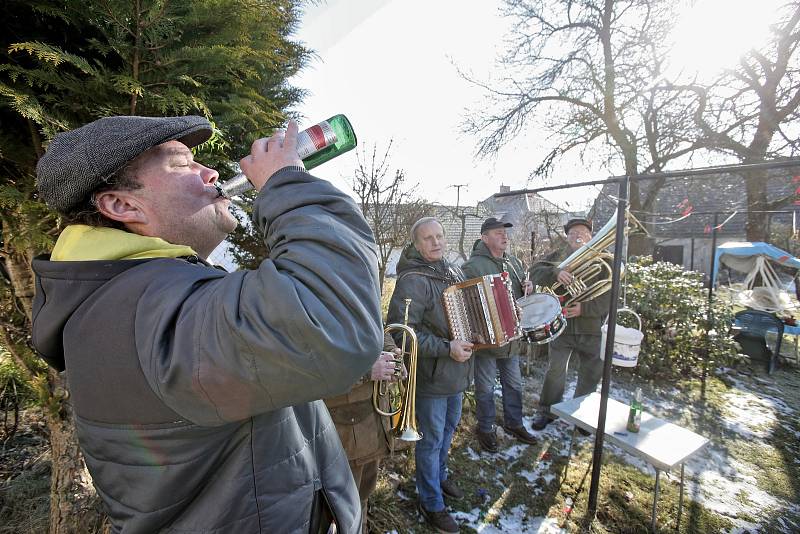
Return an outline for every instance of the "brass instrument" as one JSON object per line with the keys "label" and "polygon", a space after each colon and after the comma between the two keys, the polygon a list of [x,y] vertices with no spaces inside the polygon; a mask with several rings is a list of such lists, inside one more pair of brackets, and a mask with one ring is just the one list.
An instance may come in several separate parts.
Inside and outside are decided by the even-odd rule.
{"label": "brass instrument", "polygon": [[[569,272],[573,275],[573,281],[566,286],[557,282],[543,289],[551,294],[560,299],[563,307],[591,300],[609,291],[612,285],[613,254],[605,250],[615,243],[616,233],[616,217],[611,217],[607,223],[586,243],[567,257],[558,267]],[[643,229],[642,225],[630,212],[626,211],[626,224],[629,218],[638,228]],[[624,264],[621,264],[620,277],[624,276]],[[627,223],[624,234],[628,233]]]}
{"label": "brass instrument", "polygon": [[[401,349],[404,353],[395,360],[397,365],[402,365],[407,353],[409,357],[409,363],[406,381],[400,380],[396,382],[375,381],[373,387],[373,407],[382,416],[389,417],[392,422],[392,434],[399,439],[405,441],[417,441],[423,438],[417,427],[415,409],[415,403],[418,350],[418,343],[416,333],[407,325],[411,299],[406,298],[405,306],[404,324],[390,324],[385,327],[384,333],[391,333],[397,331],[402,331],[402,338]],[[380,406],[380,400],[387,397],[389,405],[389,411],[382,410]],[[406,342],[410,340],[410,349],[406,351]]]}

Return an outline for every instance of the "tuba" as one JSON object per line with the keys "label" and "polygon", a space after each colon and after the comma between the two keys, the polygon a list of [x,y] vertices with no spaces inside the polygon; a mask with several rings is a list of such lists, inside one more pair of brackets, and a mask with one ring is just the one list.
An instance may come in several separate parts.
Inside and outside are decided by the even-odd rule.
{"label": "tuba", "polygon": [[[571,273],[575,279],[567,286],[557,282],[545,288],[545,292],[552,294],[559,299],[564,307],[578,303],[591,300],[609,291],[612,285],[613,254],[606,251],[615,242],[616,234],[616,217],[612,216],[606,224],[586,243],[567,257],[558,267]],[[626,222],[629,218],[638,228],[642,228],[641,224],[630,212],[626,210]],[[622,264],[620,276],[624,276],[624,264]],[[626,224],[625,235],[629,232]]]}
{"label": "tuba", "polygon": [[[423,438],[417,427],[415,409],[416,381],[418,352],[418,343],[416,334],[413,329],[408,326],[408,316],[411,299],[406,298],[405,303],[405,311],[404,324],[390,324],[385,327],[384,333],[402,331],[402,339],[401,348],[403,354],[397,358],[397,362],[402,363],[406,354],[409,358],[408,374],[405,383],[402,379],[396,382],[376,381],[373,386],[373,407],[382,416],[389,417],[392,424],[392,434],[397,438],[404,441],[417,441]],[[381,399],[387,399],[389,406],[388,411],[381,409]],[[407,340],[410,347],[406,352]]]}

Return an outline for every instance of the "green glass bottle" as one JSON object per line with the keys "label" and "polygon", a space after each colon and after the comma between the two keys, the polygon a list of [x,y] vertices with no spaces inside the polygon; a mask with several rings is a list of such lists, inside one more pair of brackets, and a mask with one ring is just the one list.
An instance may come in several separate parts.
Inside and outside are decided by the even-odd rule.
{"label": "green glass bottle", "polygon": [[[357,144],[356,135],[349,120],[343,114],[339,114],[297,133],[297,151],[306,169],[310,170],[354,148]],[[231,198],[254,188],[244,174],[240,173],[223,183],[214,184],[220,196]]]}
{"label": "green glass bottle", "polygon": [[634,433],[638,433],[640,429],[642,409],[642,395],[641,388],[637,387],[631,402],[627,424],[627,431]]}
{"label": "green glass bottle", "polygon": [[311,169],[336,157],[354,148],[357,143],[356,135],[348,119],[344,115],[340,114],[332,117],[299,133],[297,143],[297,150],[307,170]]}

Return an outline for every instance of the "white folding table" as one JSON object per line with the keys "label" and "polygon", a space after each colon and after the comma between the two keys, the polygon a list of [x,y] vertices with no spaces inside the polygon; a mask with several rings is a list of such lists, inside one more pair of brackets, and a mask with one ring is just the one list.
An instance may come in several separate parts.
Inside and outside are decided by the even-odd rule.
{"label": "white folding table", "polygon": [[[685,461],[710,443],[707,439],[689,430],[651,415],[646,412],[642,413],[640,430],[637,434],[626,430],[629,406],[613,399],[608,398],[607,413],[605,428],[605,440],[618,446],[627,452],[643,459],[655,467],[656,475],[651,521],[651,529],[655,532],[657,503],[659,492],[659,479],[661,471],[669,472],[679,464],[681,473],[677,528],[679,530],[683,503],[684,471]],[[600,404],[600,393],[593,393],[556,404],[550,407],[551,412],[564,420],[595,434]],[[571,459],[575,432],[573,432],[569,450],[568,464]]]}

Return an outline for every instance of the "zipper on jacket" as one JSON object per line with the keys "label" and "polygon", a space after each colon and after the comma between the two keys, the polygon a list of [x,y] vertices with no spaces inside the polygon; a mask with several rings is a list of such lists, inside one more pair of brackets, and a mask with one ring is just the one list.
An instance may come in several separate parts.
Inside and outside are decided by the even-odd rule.
{"label": "zipper on jacket", "polygon": [[[323,484],[320,490],[322,494],[324,501],[325,505],[329,511],[332,519],[332,523],[336,526],[332,529],[334,534],[339,531],[338,530],[341,524],[337,518],[334,510],[328,495],[327,490]],[[363,517],[363,510],[361,516],[359,516],[358,521],[360,522],[361,517]],[[329,525],[328,532],[331,532],[331,528]],[[359,504],[361,502],[359,498]]]}

